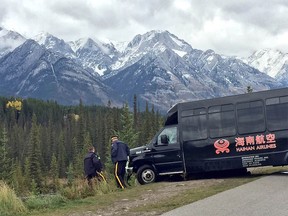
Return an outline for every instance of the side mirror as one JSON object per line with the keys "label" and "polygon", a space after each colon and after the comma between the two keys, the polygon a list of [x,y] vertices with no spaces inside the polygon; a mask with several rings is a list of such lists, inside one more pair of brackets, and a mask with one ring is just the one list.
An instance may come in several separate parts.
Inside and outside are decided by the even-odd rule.
{"label": "side mirror", "polygon": [[161,144],[166,144],[166,146],[169,142],[168,136],[166,135],[161,135]]}

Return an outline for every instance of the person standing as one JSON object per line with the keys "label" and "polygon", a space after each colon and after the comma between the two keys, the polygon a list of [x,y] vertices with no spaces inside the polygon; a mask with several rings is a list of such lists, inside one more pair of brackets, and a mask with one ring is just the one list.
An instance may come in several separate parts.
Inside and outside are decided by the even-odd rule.
{"label": "person standing", "polygon": [[123,189],[127,187],[125,182],[124,180],[125,172],[125,168],[130,152],[130,150],[127,144],[123,142],[118,140],[118,136],[117,135],[113,135],[112,137],[111,135],[111,140],[112,144],[111,149],[111,158],[114,165],[114,174],[117,185],[117,187],[121,188]]}
{"label": "person standing", "polygon": [[88,148],[88,153],[85,155],[84,160],[84,168],[85,176],[88,182],[88,185],[92,186],[92,180],[94,177],[98,177],[98,179],[106,181],[106,180],[102,172],[102,164],[100,158],[95,152],[95,148],[92,146]]}

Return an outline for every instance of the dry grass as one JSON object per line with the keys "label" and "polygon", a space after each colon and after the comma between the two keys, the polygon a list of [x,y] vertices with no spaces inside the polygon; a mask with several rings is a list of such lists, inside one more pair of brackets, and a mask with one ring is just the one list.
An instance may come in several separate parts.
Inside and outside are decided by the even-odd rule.
{"label": "dry grass", "polygon": [[0,182],[0,215],[2,216],[7,215],[15,215],[26,212],[27,210],[25,206],[21,200],[17,197],[15,193],[8,185],[1,181]]}
{"label": "dry grass", "polygon": [[113,181],[110,181],[108,185],[102,184],[95,184],[91,196],[86,196],[85,193],[86,182],[75,182],[74,190],[71,187],[71,196],[76,193],[84,195],[87,198],[72,199],[63,205],[57,208],[41,210],[34,212],[29,212],[29,216],[33,215],[52,216],[68,216],[66,215],[75,216],[111,216],[115,215],[136,216],[140,215],[144,216],[159,215],[170,210],[201,199],[238,186],[276,172],[282,171],[286,171],[288,167],[280,168],[265,167],[261,168],[250,168],[252,175],[228,177],[206,178],[195,179],[188,181],[178,181],[176,180],[159,182],[154,184],[144,185],[135,185],[125,190],[116,189]]}

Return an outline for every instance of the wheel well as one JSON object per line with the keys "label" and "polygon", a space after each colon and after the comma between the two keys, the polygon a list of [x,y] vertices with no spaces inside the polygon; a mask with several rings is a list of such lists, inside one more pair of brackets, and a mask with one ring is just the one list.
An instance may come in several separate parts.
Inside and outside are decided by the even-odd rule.
{"label": "wheel well", "polygon": [[157,170],[153,163],[145,161],[141,161],[134,163],[133,168],[133,172],[137,173],[138,169],[142,166],[144,165],[148,165],[152,167],[154,167],[152,168],[156,171],[154,172],[157,173]]}

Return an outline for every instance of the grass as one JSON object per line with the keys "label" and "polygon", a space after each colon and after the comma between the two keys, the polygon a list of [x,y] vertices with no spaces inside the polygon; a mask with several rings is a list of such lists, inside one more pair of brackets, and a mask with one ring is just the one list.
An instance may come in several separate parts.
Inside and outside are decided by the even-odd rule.
{"label": "grass", "polygon": [[[46,211],[40,211],[42,216],[62,216],[72,214],[78,212],[80,216],[82,212],[95,212],[100,209],[108,209],[112,206],[117,202],[122,200],[126,200],[126,202],[132,202],[137,199],[143,194],[146,194],[148,190],[156,192],[168,182],[160,182],[158,183],[133,187],[129,189],[125,190],[119,190],[111,191],[108,193],[85,198],[68,202],[65,206],[62,206],[57,209],[46,209]],[[193,202],[218,193],[226,190],[246,183],[254,180],[258,177],[245,177],[241,178],[229,178],[225,179],[220,183],[208,186],[204,185],[198,188],[192,188],[184,193],[180,195],[179,194],[171,198],[163,199],[163,198],[155,203],[148,206],[142,205],[138,207],[133,208],[129,209],[129,211],[137,213],[140,215],[144,212],[154,212],[161,213],[166,212],[170,210]],[[34,211],[35,212],[28,215],[40,215],[39,211]]]}
{"label": "grass", "polygon": [[[55,208],[51,209],[48,208],[40,210],[38,209],[31,211],[26,215],[33,216],[39,216],[37,215],[46,216],[62,216],[71,214],[75,212],[95,212],[97,209],[106,208],[113,205],[115,202],[125,198],[131,200],[136,199],[139,195],[145,191],[145,188],[148,188],[148,185],[143,187],[141,186],[125,190],[117,189],[112,190],[107,193],[103,193],[99,192],[95,195],[80,199],[70,200],[64,205],[60,206],[56,209]],[[153,184],[152,187],[154,187],[158,184]]]}
{"label": "grass", "polygon": [[0,215],[3,216],[15,215],[26,212],[27,210],[25,206],[21,200],[17,197],[15,193],[8,185],[1,181],[0,182]]}
{"label": "grass", "polygon": [[25,206],[30,210],[34,210],[37,209],[37,210],[49,209],[53,209],[58,208],[65,205],[66,204],[68,200],[66,198],[59,194],[54,194],[56,195],[35,196],[29,196],[25,202]]}
{"label": "grass", "polygon": [[[86,212],[91,212],[96,214],[98,210],[105,209],[109,211],[117,204],[114,203],[121,201],[132,202],[140,198],[139,206],[135,207],[131,206],[128,213],[140,215],[146,212],[152,212],[157,215],[187,204],[200,200],[218,193],[241,185],[255,180],[261,177],[275,172],[287,170],[287,166],[283,168],[259,168],[251,169],[252,176],[232,177],[223,178],[219,177],[218,181],[212,181],[213,184],[205,184],[185,190],[185,191],[171,197],[163,197],[155,202],[146,205],[141,203],[141,195],[147,194],[147,191],[151,191],[151,193],[156,193],[164,187],[167,187],[167,182],[161,182],[153,184],[132,186],[131,188],[124,190],[117,189],[113,184],[113,181],[108,184],[102,184],[96,185],[94,193],[83,197],[83,194],[75,199],[65,199],[63,194],[44,198],[36,197],[31,198],[30,203],[26,201],[25,204],[28,208],[28,212],[22,211],[24,213],[15,215],[44,216],[52,216],[81,215]],[[185,184],[185,181],[179,183],[178,185]],[[86,191],[85,186],[80,190]],[[75,190],[76,186],[75,186],[71,193]]]}

